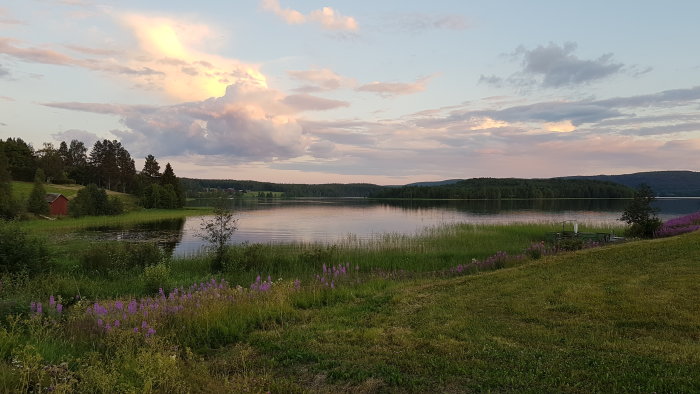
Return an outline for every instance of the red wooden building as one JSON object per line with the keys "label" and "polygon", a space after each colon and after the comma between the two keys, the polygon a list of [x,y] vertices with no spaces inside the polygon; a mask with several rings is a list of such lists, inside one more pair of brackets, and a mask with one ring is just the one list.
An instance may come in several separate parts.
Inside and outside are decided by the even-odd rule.
{"label": "red wooden building", "polygon": [[46,201],[49,205],[50,209],[50,215],[55,216],[64,216],[68,214],[68,199],[64,195],[57,193],[50,193],[46,195]]}

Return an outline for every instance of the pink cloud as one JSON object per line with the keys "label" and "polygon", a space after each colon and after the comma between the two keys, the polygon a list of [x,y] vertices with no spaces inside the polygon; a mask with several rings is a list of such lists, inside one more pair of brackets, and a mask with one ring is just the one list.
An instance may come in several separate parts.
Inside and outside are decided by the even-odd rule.
{"label": "pink cloud", "polygon": [[358,30],[358,24],[355,18],[345,16],[329,7],[324,7],[318,10],[315,10],[306,15],[296,10],[289,8],[282,8],[278,0],[262,0],[262,4],[263,8],[275,14],[283,19],[289,24],[303,24],[309,22],[314,22],[319,24],[327,30],[354,31]]}

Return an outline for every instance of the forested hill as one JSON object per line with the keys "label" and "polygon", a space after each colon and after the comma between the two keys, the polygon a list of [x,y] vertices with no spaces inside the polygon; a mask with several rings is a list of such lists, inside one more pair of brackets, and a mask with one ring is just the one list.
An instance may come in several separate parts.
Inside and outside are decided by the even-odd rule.
{"label": "forested hill", "polygon": [[181,178],[181,183],[188,193],[193,193],[209,191],[213,189],[218,190],[222,190],[278,192],[284,193],[284,197],[294,198],[295,197],[365,197],[384,188],[383,186],[362,183],[350,184],[284,184],[246,180],[229,180],[197,179]]}
{"label": "forested hill", "polygon": [[370,197],[377,198],[466,199],[502,199],[521,198],[525,199],[540,198],[624,198],[633,196],[634,190],[626,186],[606,181],[579,179],[556,179],[476,178],[460,181],[449,185],[433,186],[406,186],[398,188],[386,188],[371,194]]}
{"label": "forested hill", "polygon": [[691,196],[696,197],[700,196],[700,172],[686,171],[656,171],[654,172],[643,172],[630,174],[614,175],[580,176],[568,177],[565,179],[580,179],[610,181],[635,188],[644,183],[650,186],[655,193],[659,196]]}

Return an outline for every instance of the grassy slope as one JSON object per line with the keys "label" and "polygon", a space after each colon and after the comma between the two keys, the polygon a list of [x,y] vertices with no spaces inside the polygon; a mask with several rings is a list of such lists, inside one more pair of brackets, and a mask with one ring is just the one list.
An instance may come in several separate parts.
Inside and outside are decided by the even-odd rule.
{"label": "grassy slope", "polygon": [[[47,193],[60,193],[70,199],[76,195],[78,190],[82,189],[83,185],[67,185],[45,184],[44,186]],[[26,200],[30,194],[33,187],[33,182],[27,182],[13,181],[12,183],[13,195],[22,201]]]}
{"label": "grassy slope", "polygon": [[600,391],[687,392],[700,390],[700,236],[696,233],[675,238],[625,244],[546,258],[523,266],[477,275],[449,279],[391,283],[387,285],[371,284],[344,293],[333,306],[305,309],[295,322],[284,326],[253,332],[249,340],[281,381],[295,381],[304,387],[320,390],[362,390],[459,391],[468,390],[562,391],[585,392]]}

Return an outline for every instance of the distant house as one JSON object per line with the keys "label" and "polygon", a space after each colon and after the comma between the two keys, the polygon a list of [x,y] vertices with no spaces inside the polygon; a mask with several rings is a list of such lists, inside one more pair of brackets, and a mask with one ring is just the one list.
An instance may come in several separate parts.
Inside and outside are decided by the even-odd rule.
{"label": "distant house", "polygon": [[50,215],[55,216],[64,216],[68,214],[68,199],[64,195],[57,193],[48,193],[45,198],[46,202],[49,204],[50,210]]}

